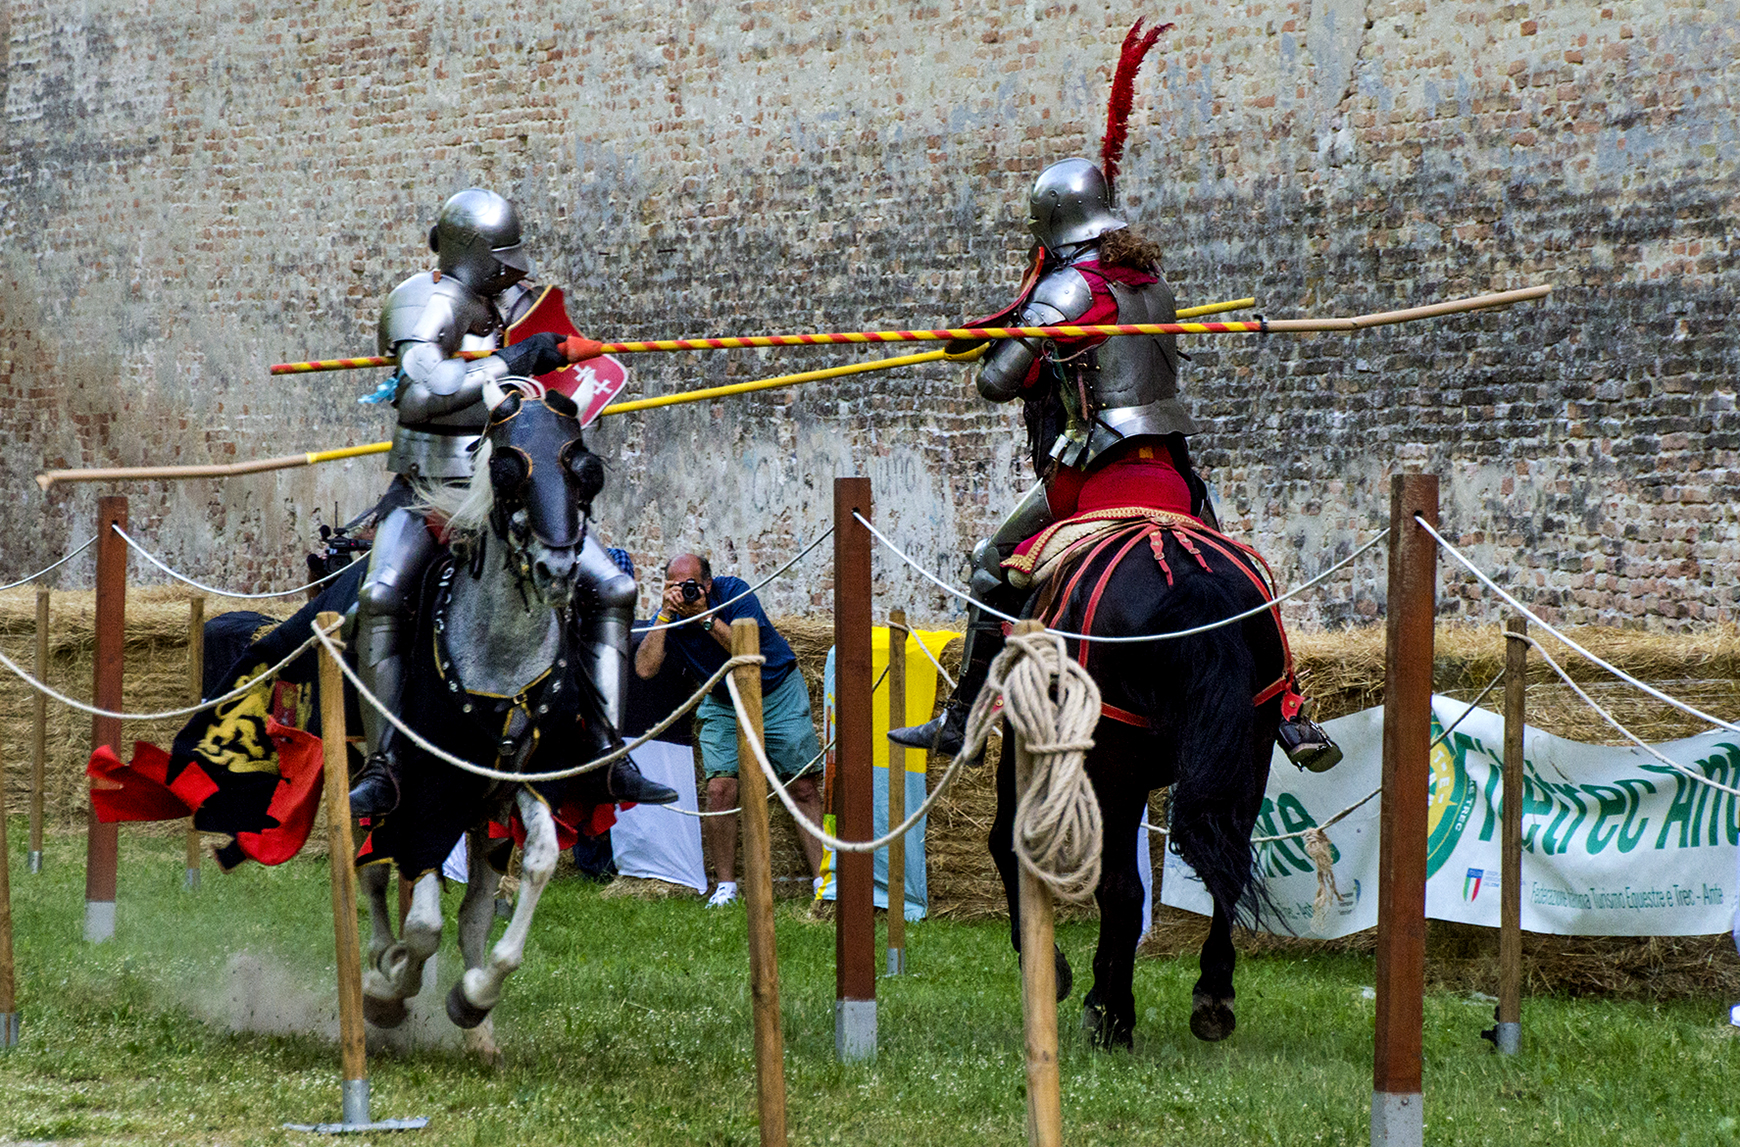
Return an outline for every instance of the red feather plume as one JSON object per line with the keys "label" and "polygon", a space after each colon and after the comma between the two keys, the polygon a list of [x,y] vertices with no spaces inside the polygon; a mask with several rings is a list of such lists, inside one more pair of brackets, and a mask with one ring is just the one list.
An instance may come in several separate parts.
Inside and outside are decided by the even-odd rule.
{"label": "red feather plume", "polygon": [[1135,77],[1145,56],[1163,33],[1176,27],[1169,23],[1157,26],[1145,33],[1142,29],[1143,20],[1139,17],[1125,37],[1114,76],[1108,108],[1107,125],[1102,145],[1102,170],[1109,187],[1115,183],[1127,139],[1128,121],[1132,106]]}

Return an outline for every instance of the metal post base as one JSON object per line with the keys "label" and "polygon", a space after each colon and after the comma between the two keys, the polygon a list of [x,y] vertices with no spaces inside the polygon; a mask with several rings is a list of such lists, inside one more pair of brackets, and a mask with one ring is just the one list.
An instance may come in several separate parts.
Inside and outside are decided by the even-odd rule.
{"label": "metal post base", "polygon": [[1513,1055],[1518,1053],[1520,1046],[1520,1022],[1498,1022],[1496,1026],[1496,1049],[1499,1054]]}
{"label": "metal post base", "polygon": [[886,975],[891,977],[903,975],[906,969],[905,950],[901,948],[887,948],[887,960]]}
{"label": "metal post base", "polygon": [[41,850],[33,850],[28,853],[27,864],[29,874],[38,874],[42,871],[43,863],[43,854]]}
{"label": "metal post base", "polygon": [[1371,1147],[1423,1147],[1423,1097],[1421,1093],[1390,1093],[1374,1092],[1371,1113]]}
{"label": "metal post base", "polygon": [[16,1012],[0,1013],[0,1050],[6,1050],[17,1046],[20,1040],[20,1014]]}
{"label": "metal post base", "polygon": [[201,870],[197,868],[186,868],[184,874],[184,880],[183,887],[184,891],[196,891],[200,888],[201,876]]}
{"label": "metal post base", "polygon": [[836,1058],[842,1062],[861,1062],[875,1060],[877,1049],[877,1024],[876,1000],[836,1000]]}
{"label": "metal post base", "polygon": [[341,1086],[343,1121],[338,1123],[304,1124],[284,1124],[286,1129],[323,1134],[340,1134],[422,1129],[429,1121],[424,1117],[376,1121],[370,1120],[370,1082],[365,1079],[345,1079]]}
{"label": "metal post base", "polygon": [[84,926],[84,938],[87,942],[96,943],[103,942],[113,938],[116,924],[116,902],[87,901]]}

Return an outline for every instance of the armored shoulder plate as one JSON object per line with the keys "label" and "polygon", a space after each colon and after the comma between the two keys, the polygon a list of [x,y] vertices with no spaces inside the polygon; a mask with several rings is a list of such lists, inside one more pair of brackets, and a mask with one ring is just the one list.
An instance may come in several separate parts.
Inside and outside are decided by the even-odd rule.
{"label": "armored shoulder plate", "polygon": [[390,355],[400,343],[407,341],[427,342],[438,346],[449,356],[460,349],[467,336],[486,339],[498,334],[504,327],[494,304],[451,276],[442,276],[437,280],[433,273],[426,272],[408,278],[390,293],[381,313],[378,330],[378,353]]}
{"label": "armored shoulder plate", "polygon": [[1023,311],[1023,318],[1035,320],[1031,325],[1053,325],[1043,312],[1033,313],[1036,304],[1056,312],[1059,322],[1071,322],[1087,313],[1093,303],[1092,288],[1082,274],[1073,267],[1063,267],[1044,276],[1036,286]]}

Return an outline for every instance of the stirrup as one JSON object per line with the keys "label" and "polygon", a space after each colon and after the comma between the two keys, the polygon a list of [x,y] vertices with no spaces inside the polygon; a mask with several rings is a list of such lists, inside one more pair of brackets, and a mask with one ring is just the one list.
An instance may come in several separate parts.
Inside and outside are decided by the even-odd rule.
{"label": "stirrup", "polygon": [[672,804],[679,799],[679,793],[671,788],[644,776],[632,760],[625,757],[616,762],[608,769],[605,784],[607,794],[613,802],[658,805]]}
{"label": "stirrup", "polygon": [[1303,715],[1282,721],[1277,731],[1277,741],[1288,759],[1300,769],[1317,773],[1327,771],[1343,759],[1343,752],[1321,726]]}
{"label": "stirrup", "polygon": [[399,802],[400,791],[396,763],[384,752],[378,751],[369,755],[355,785],[350,790],[349,797],[352,817],[380,817],[392,812]]}

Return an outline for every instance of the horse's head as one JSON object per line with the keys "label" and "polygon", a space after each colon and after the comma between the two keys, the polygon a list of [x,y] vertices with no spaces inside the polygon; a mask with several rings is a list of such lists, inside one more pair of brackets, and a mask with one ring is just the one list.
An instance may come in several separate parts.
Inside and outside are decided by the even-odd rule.
{"label": "horse's head", "polygon": [[489,387],[490,414],[484,437],[488,452],[480,451],[480,464],[486,467],[491,504],[489,519],[495,535],[508,547],[511,565],[532,582],[539,597],[552,608],[566,608],[573,593],[585,519],[605,480],[601,461],[584,447],[578,408],[571,400],[531,382],[515,381],[501,388]]}

